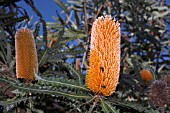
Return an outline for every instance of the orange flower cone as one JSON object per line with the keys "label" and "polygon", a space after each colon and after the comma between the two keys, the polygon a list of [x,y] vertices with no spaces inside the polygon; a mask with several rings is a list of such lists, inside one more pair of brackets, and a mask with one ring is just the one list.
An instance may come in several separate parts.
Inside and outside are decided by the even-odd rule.
{"label": "orange flower cone", "polygon": [[18,30],[15,36],[15,41],[16,57],[16,74],[17,78],[23,78],[31,80],[34,80],[34,70],[37,74],[38,72],[38,63],[36,47],[33,35],[32,34],[31,30],[25,28],[21,28],[23,29]]}
{"label": "orange flower cone", "polygon": [[151,81],[153,79],[152,74],[149,70],[145,69],[144,69],[139,72],[141,77],[143,81]]}
{"label": "orange flower cone", "polygon": [[89,61],[89,67],[87,71],[86,80],[86,86],[96,94],[107,96],[110,96],[115,90],[118,83],[119,74],[120,68],[120,24],[114,20],[116,19],[112,20],[111,16],[107,16],[103,17],[100,17],[93,22],[91,37],[91,43]]}
{"label": "orange flower cone", "polygon": [[57,42],[57,38],[52,38],[51,36],[47,36],[47,47],[49,48],[53,47],[56,42]]}

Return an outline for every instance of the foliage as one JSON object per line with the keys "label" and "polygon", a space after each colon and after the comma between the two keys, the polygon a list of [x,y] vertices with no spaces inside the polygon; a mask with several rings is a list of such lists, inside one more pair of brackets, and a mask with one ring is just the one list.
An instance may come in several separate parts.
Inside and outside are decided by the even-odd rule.
{"label": "foliage", "polygon": [[[153,80],[164,80],[164,76],[169,76],[170,62],[169,36],[170,34],[169,27],[170,5],[168,0],[150,0],[112,0],[108,1],[92,0],[68,0],[65,2],[61,2],[61,0],[53,0],[62,10],[63,16],[56,10],[56,17],[52,16],[57,22],[45,22],[41,13],[36,7],[33,0],[25,0],[25,2],[40,19],[32,23],[32,20],[27,13],[27,9],[17,4],[21,0],[1,0],[0,3],[0,82],[0,111],[7,112],[13,112],[50,113],[55,112],[66,113],[64,112],[73,113],[101,112],[108,113],[141,113],[148,112],[150,113],[169,112],[170,108],[166,105],[162,107],[152,105],[152,100],[148,100],[148,91],[153,81],[143,81],[140,76],[139,72],[144,69],[150,70],[153,76]],[[84,84],[85,80],[86,69],[88,68],[88,59],[91,29],[93,22],[98,16],[110,14],[116,18],[121,24],[121,68],[119,82],[116,91],[112,96],[104,97],[98,95],[94,95]],[[31,83],[26,83],[27,81],[23,79],[17,79],[15,75],[15,48],[14,43],[16,30],[22,27],[26,27],[32,30],[36,41],[39,63],[39,75],[35,74],[36,80]],[[80,66],[76,63],[76,59],[80,59]],[[43,32],[43,36],[39,34],[41,27]],[[77,64],[81,68],[75,69]],[[167,85],[167,90],[170,86]]]}

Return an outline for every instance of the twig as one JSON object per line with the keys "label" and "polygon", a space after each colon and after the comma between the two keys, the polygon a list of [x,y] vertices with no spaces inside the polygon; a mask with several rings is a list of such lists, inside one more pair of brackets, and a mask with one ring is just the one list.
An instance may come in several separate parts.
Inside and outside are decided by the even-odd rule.
{"label": "twig", "polygon": [[86,4],[86,0],[84,0],[84,10],[85,22],[86,33],[88,34],[88,20],[87,15]]}
{"label": "twig", "polygon": [[[87,37],[87,44],[85,46],[85,50],[88,50],[89,37],[88,28],[88,20],[87,15],[86,4],[86,0],[84,2],[84,11],[85,21],[85,25]],[[83,69],[85,59],[86,57],[87,52],[88,51],[84,52],[83,59],[82,60],[81,71],[82,73],[82,67]]]}
{"label": "twig", "polygon": [[93,110],[97,103],[98,102],[93,102],[93,105],[88,112],[88,113],[92,113]]}
{"label": "twig", "polygon": [[94,20],[97,18],[102,8],[102,5],[100,5],[99,10],[98,10]]}

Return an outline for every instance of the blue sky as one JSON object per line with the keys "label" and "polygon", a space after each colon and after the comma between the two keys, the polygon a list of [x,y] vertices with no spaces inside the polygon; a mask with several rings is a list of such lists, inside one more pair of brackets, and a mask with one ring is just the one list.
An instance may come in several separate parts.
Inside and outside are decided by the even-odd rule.
{"label": "blue sky", "polygon": [[[52,20],[52,16],[56,16],[56,10],[60,13],[62,11],[60,7],[53,1],[55,0],[33,0],[34,2],[35,7],[39,10],[43,17],[46,22],[56,21],[53,19]],[[35,21],[39,20],[39,17],[37,17],[30,7],[23,1],[19,2],[17,4],[22,7],[26,9],[27,9],[27,11],[30,17],[34,16],[33,17],[33,21]],[[64,2],[67,0],[61,0],[59,1],[64,1]]]}
{"label": "blue sky", "polygon": [[[57,10],[60,15],[62,10],[54,1],[55,0],[33,0],[34,4],[34,5],[39,11],[42,15],[44,20],[47,22],[53,22],[57,21],[53,19],[52,16],[53,16],[57,17],[56,10]],[[26,9],[27,13],[28,13],[29,17],[32,17],[31,23],[33,24],[34,22],[39,21],[39,18],[32,9],[32,8],[23,1],[21,1],[17,3],[18,5],[19,6],[25,9]],[[39,35],[42,35],[43,34],[42,27],[40,29]],[[66,0],[65,0],[61,0],[59,1],[66,2]]]}

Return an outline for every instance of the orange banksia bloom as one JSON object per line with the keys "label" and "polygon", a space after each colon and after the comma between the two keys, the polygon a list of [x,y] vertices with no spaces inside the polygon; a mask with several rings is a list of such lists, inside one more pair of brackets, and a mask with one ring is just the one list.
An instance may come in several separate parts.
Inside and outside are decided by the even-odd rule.
{"label": "orange banksia bloom", "polygon": [[77,71],[80,70],[80,62],[81,64],[80,59],[76,59],[76,69]]}
{"label": "orange banksia bloom", "polygon": [[143,81],[151,81],[153,79],[152,74],[149,70],[145,69],[144,69],[139,72],[141,77]]}
{"label": "orange banksia bloom", "polygon": [[49,36],[47,36],[47,47],[49,48],[53,47],[56,42],[57,42],[57,38],[52,38]]}
{"label": "orange banksia bloom", "polygon": [[33,35],[31,31],[31,30],[25,28],[21,28],[23,29],[18,30],[15,36],[15,41],[16,57],[16,74],[17,78],[23,78],[27,79],[34,80],[34,70],[37,74],[38,72],[38,63],[36,47]]}
{"label": "orange banksia bloom", "polygon": [[119,74],[120,68],[120,24],[114,18],[113,21],[110,15],[109,16],[102,17],[104,16],[97,18],[94,23],[93,22],[91,37],[91,41],[89,61],[89,66],[87,71],[86,80],[86,86],[96,94],[107,96],[110,96],[115,90],[118,83]]}

